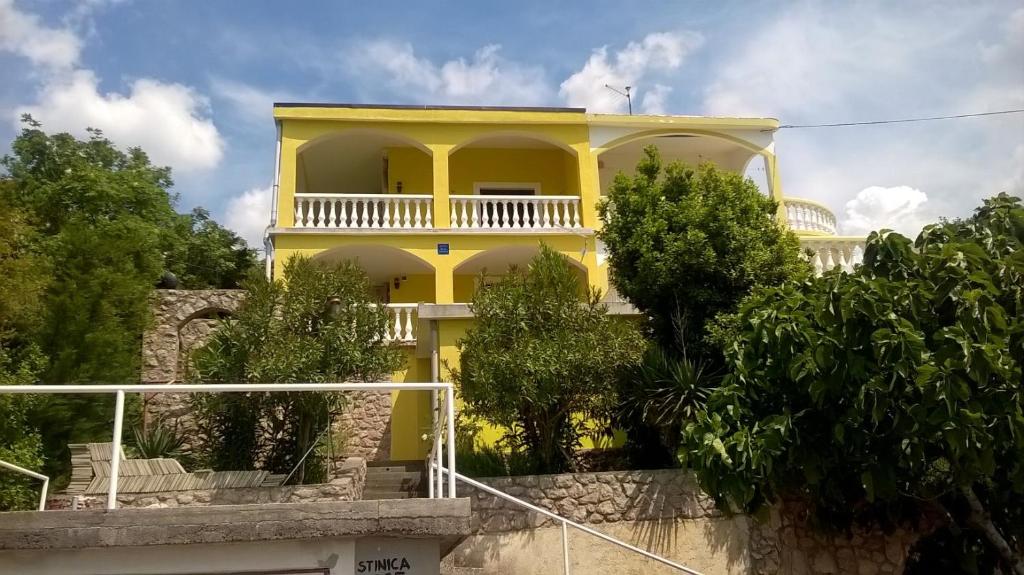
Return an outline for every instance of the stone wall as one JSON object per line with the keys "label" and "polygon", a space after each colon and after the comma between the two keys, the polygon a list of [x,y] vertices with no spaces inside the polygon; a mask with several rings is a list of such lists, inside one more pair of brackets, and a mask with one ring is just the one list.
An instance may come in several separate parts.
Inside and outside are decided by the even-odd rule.
{"label": "stone wall", "polygon": [[[144,334],[142,353],[142,384],[181,382],[186,376],[188,354],[206,342],[221,320],[237,311],[245,296],[245,290],[156,290],[150,302],[154,318],[153,327]],[[347,392],[348,406],[335,428],[344,438],[344,455],[362,457],[372,461],[387,461],[390,457],[392,404],[390,392]],[[162,420],[177,428],[186,439],[185,449],[192,449],[198,434],[191,412],[188,394],[168,393],[151,393],[143,398],[145,416],[149,421]]]}
{"label": "stone wall", "polygon": [[767,520],[752,523],[751,543],[752,571],[755,575],[793,574],[882,575],[902,573],[911,547],[924,535],[938,525],[937,521],[926,518],[920,524],[895,527],[889,531],[856,529],[849,533],[826,534],[810,525],[808,506],[792,501],[777,505],[772,509]]}
{"label": "stone wall", "polygon": [[347,455],[362,457],[370,461],[386,461],[390,459],[392,401],[391,392],[363,391],[345,392],[348,404],[335,427],[341,434],[344,439],[343,452]]}
{"label": "stone wall", "polygon": [[151,308],[153,315],[153,326],[143,335],[142,364],[142,383],[167,383],[182,380],[185,374],[185,361],[188,351],[202,344],[216,325],[216,321],[235,312],[245,297],[245,290],[156,290],[151,299]]}
{"label": "stone wall", "polygon": [[[148,493],[119,493],[117,497],[119,508],[154,508],[278,503],[307,503],[331,501],[357,501],[362,499],[366,475],[366,462],[361,458],[349,458],[337,466],[332,481],[322,484],[267,487],[207,489]],[[73,500],[77,496],[79,509],[105,509],[107,499],[105,495],[74,496],[65,494],[51,497],[47,501],[47,510],[72,509],[74,505]]]}
{"label": "stone wall", "polygon": [[[742,515],[726,516],[716,510],[712,500],[700,491],[691,473],[679,470],[658,470],[489,478],[479,481],[513,496],[703,572],[767,575],[841,574],[846,575],[900,574],[911,546],[927,531],[920,526],[905,526],[886,533],[878,530],[826,535],[809,526],[807,509],[792,502],[773,508],[764,522]],[[561,569],[561,527],[544,516],[466,485],[459,485],[459,495],[471,497],[475,535],[458,546],[449,562],[451,566],[483,568],[483,573],[542,574]],[[570,556],[574,572],[677,573],[669,568],[570,528]]]}
{"label": "stone wall", "polygon": [[[720,516],[712,501],[699,490],[692,475],[674,470],[654,470],[488,478],[480,481],[487,485],[579,523],[599,524],[629,521],[696,519]],[[461,486],[461,493],[471,497],[474,513],[479,520],[479,531],[490,533],[551,525],[552,520],[507,501],[469,486]]]}

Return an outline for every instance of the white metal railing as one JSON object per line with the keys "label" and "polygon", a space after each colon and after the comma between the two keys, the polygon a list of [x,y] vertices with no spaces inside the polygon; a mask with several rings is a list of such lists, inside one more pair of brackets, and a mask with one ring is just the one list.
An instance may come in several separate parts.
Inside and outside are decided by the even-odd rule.
{"label": "white metal railing", "polygon": [[450,215],[452,228],[461,229],[495,229],[506,230],[527,229],[534,230],[549,229],[582,228],[580,198],[576,196],[561,196],[497,195],[493,196],[471,195],[452,195]]}
{"label": "white metal railing", "polygon": [[48,493],[49,478],[48,476],[25,469],[16,465],[0,460],[0,467],[25,475],[38,480],[42,481],[41,493],[38,508],[40,512],[45,510],[47,491]]}
{"label": "white metal railing", "polygon": [[385,338],[388,341],[411,343],[416,341],[416,327],[417,325],[416,316],[418,304],[413,303],[411,304],[387,304],[386,306],[391,317]]}
{"label": "white metal railing", "polygon": [[[442,401],[435,392],[431,396],[432,429],[432,445],[427,457],[428,493],[428,498],[435,498],[436,486],[443,485],[443,477],[441,471],[443,467],[442,461],[443,447],[445,440],[443,436],[447,421],[447,409],[443,409]],[[454,451],[454,440],[452,436],[449,451]]]}
{"label": "white metal railing", "polygon": [[572,527],[627,550],[634,552],[662,564],[692,575],[703,575],[697,571],[601,532],[561,516],[553,512],[513,496],[480,482],[443,467],[438,463],[434,463],[431,459],[432,465],[436,465],[440,476],[442,472],[448,476],[450,481],[453,477],[466,484],[504,500],[549,518],[561,525],[562,535],[563,575],[570,575],[570,569],[568,539],[568,527]]}
{"label": "white metal railing", "polygon": [[791,197],[785,197],[784,201],[788,224],[793,231],[807,231],[820,232],[832,235],[836,234],[837,228],[836,218],[830,209],[823,205],[814,201]]}
{"label": "white metal railing", "polygon": [[353,228],[364,229],[421,229],[433,227],[432,214],[433,197],[429,195],[395,194],[295,194],[295,227],[302,228],[341,229]]}
{"label": "white metal railing", "polygon": [[862,263],[866,238],[858,237],[824,237],[801,237],[800,241],[802,249],[811,251],[810,260],[817,276],[834,268],[839,268],[847,272],[852,272],[855,266]]}
{"label": "white metal railing", "polygon": [[[454,428],[454,392],[452,384],[444,382],[426,383],[405,383],[382,382],[378,383],[347,383],[197,384],[91,385],[20,385],[0,386],[0,394],[115,394],[115,400],[110,477],[107,499],[107,509],[116,509],[124,410],[125,393],[216,393],[261,392],[334,392],[357,391],[400,391],[405,390],[428,391],[438,395],[443,391],[446,410],[447,464],[449,469],[455,469]],[[456,481],[454,475],[450,475],[447,484],[447,498],[456,498]],[[441,496],[445,490],[439,489],[435,495]],[[441,457],[434,464],[441,466]]]}

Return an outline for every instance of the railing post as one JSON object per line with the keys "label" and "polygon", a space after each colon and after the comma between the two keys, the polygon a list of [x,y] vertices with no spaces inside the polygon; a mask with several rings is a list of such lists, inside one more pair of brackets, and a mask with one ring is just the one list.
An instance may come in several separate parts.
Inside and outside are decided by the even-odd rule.
{"label": "railing post", "polygon": [[455,442],[455,420],[454,389],[453,384],[449,383],[448,387],[445,388],[447,416],[448,482],[448,495],[451,499],[456,497],[456,479]]}
{"label": "railing post", "polygon": [[117,501],[117,488],[119,473],[120,457],[125,395],[123,390],[119,389],[116,393],[111,461],[107,500],[107,509],[112,510],[116,509]]}
{"label": "railing post", "polygon": [[570,565],[569,556],[567,523],[563,520],[561,523],[562,546],[563,554],[563,571],[564,575],[570,575]]}
{"label": "railing post", "polygon": [[437,464],[436,458],[436,454],[439,448],[440,439],[438,422],[439,408],[438,393],[436,389],[431,391],[431,432],[433,436],[432,441],[433,447],[427,459],[428,491],[428,498],[435,498],[435,483],[436,471],[433,467]]}

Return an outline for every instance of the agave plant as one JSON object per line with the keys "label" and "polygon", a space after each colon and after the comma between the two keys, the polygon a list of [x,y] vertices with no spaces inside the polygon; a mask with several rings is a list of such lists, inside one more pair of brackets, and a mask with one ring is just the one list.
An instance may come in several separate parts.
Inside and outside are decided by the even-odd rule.
{"label": "agave plant", "polygon": [[145,429],[136,426],[133,430],[134,442],[133,447],[140,457],[148,459],[163,458],[173,458],[182,456],[185,439],[176,428],[167,427],[164,423],[160,422]]}

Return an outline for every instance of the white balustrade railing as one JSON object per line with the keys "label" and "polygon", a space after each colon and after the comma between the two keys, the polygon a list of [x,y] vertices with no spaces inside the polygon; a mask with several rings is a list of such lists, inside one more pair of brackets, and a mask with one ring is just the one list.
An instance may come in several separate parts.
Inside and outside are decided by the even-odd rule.
{"label": "white balustrade railing", "polygon": [[820,232],[832,235],[836,235],[837,225],[836,217],[828,208],[816,202],[799,198],[785,197],[784,201],[789,227],[796,232],[805,231]]}
{"label": "white balustrade railing", "polygon": [[387,341],[404,342],[411,343],[416,341],[417,321],[416,315],[418,304],[413,303],[409,304],[386,304],[391,317],[386,336]]}
{"label": "white balustrade railing", "polygon": [[487,196],[477,195],[451,195],[450,199],[451,203],[451,227],[457,229],[513,230],[524,229],[532,230],[551,229],[582,228],[580,198],[575,196],[538,196],[516,195]]}
{"label": "white balustrade railing", "polygon": [[866,238],[820,237],[801,237],[800,241],[802,249],[811,251],[810,260],[817,276],[836,267],[848,272],[852,272],[855,266],[862,263]]}
{"label": "white balustrade railing", "polygon": [[432,214],[432,205],[433,199],[431,195],[393,194],[295,194],[295,227],[302,228],[337,229],[357,228],[362,229],[420,229],[433,227]]}

